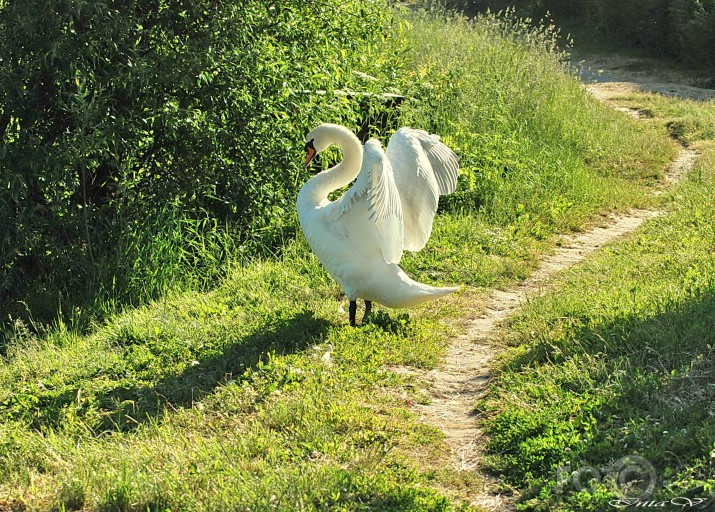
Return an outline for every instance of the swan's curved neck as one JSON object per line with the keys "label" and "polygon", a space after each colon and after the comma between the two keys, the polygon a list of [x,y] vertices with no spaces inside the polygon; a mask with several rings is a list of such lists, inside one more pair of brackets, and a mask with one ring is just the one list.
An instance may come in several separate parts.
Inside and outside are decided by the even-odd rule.
{"label": "swan's curved neck", "polygon": [[298,195],[298,205],[315,206],[327,199],[329,193],[348,184],[354,180],[359,173],[362,163],[362,146],[358,138],[349,130],[340,126],[335,126],[330,133],[330,142],[340,147],[343,154],[343,159],[340,163],[329,169],[320,173],[309,180],[301,189]]}

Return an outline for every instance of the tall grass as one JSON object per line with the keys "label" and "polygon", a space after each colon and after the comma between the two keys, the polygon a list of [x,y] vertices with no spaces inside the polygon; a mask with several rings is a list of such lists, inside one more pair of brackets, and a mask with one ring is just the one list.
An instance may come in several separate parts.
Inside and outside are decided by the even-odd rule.
{"label": "tall grass", "polygon": [[544,236],[556,230],[577,229],[596,211],[604,208],[618,208],[647,201],[636,184],[651,183],[658,178],[665,163],[674,155],[675,147],[661,136],[654,136],[652,130],[607,109],[585,94],[582,86],[564,63],[565,55],[556,48],[556,31],[550,26],[531,27],[508,12],[503,16],[484,16],[474,22],[453,15],[435,21],[434,15],[422,14],[410,18],[411,29],[407,33],[411,44],[410,65],[415,71],[414,87],[407,92],[408,102],[403,110],[405,123],[429,128],[442,135],[446,142],[456,148],[461,159],[462,174],[458,193],[447,199],[447,209],[454,211],[477,211],[490,222],[501,226],[518,224],[533,235]]}

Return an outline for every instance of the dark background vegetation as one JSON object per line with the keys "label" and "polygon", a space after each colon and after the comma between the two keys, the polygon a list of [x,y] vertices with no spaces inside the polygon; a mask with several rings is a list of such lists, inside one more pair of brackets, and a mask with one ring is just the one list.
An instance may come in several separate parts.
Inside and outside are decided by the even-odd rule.
{"label": "dark background vegetation", "polygon": [[497,11],[514,6],[518,13],[538,19],[550,13],[558,25],[565,24],[581,39],[588,40],[591,44],[598,43],[602,49],[604,44],[640,49],[653,55],[677,59],[689,65],[702,66],[715,66],[715,0],[495,0],[457,0],[453,5],[468,12]]}
{"label": "dark background vegetation", "polygon": [[354,70],[370,71],[378,65],[372,57],[391,19],[383,1],[235,0],[0,0],[0,269],[0,314],[7,329],[9,315],[38,323],[55,318],[59,309],[65,319],[85,317],[81,308],[141,302],[184,280],[209,280],[219,274],[228,256],[272,251],[296,229],[291,214],[300,179],[303,137],[320,119],[356,126],[370,106],[333,95],[334,90],[370,88],[375,83]]}

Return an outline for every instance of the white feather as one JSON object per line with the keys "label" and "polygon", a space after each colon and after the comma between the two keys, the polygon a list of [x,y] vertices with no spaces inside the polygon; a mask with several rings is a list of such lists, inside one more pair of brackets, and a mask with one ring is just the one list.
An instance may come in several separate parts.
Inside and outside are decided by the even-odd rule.
{"label": "white feather", "polygon": [[445,144],[441,143],[438,136],[429,134],[425,131],[408,128],[401,128],[391,138],[386,154],[392,165],[396,184],[402,198],[404,225],[404,248],[411,251],[418,251],[424,248],[431,234],[433,221],[437,209],[439,196],[451,193],[456,187],[458,171],[458,158]]}
{"label": "white feather", "polygon": [[[403,221],[400,195],[394,180],[391,166],[378,140],[370,140],[365,145],[363,154],[362,165],[356,182],[336,203],[337,222],[343,216],[353,217],[356,212],[362,212],[366,206],[369,215],[368,220],[373,222],[376,228],[380,246],[384,260],[388,263],[399,263],[403,250]],[[361,201],[366,202],[366,205],[355,205]],[[358,215],[358,223],[362,220]]]}
{"label": "white feather", "polygon": [[[311,247],[325,267],[343,288],[351,301],[359,298],[377,302],[389,307],[407,307],[450,293],[458,288],[438,288],[415,282],[398,266],[404,248],[417,251],[424,246],[429,237],[440,194],[453,190],[456,183],[457,157],[436,137],[421,131],[404,128],[394,134],[386,154],[377,140],[368,141],[363,150],[357,138],[343,126],[323,124],[306,137],[320,152],[331,144],[339,144],[345,157],[340,164],[315,176],[302,187],[297,202],[300,223]],[[329,193],[352,182],[356,178],[354,185],[334,203],[326,199]]]}

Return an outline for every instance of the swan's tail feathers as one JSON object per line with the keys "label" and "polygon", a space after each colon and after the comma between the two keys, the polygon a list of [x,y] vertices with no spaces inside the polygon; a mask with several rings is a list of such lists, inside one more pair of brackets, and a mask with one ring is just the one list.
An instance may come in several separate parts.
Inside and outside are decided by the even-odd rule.
{"label": "swan's tail feathers", "polygon": [[394,298],[394,302],[390,304],[385,303],[386,306],[399,308],[406,307],[411,307],[428,301],[437,299],[459,290],[461,287],[436,287],[419,283],[411,280],[409,286],[402,289],[402,293],[397,294]]}
{"label": "swan's tail feathers", "polygon": [[460,289],[457,287],[435,287],[418,283],[421,293],[417,293],[410,297],[408,307],[412,306],[443,297]]}
{"label": "swan's tail feathers", "polygon": [[455,292],[460,290],[462,288],[460,287],[434,287],[437,292],[438,296],[444,296]]}
{"label": "swan's tail feathers", "polygon": [[435,287],[422,285],[428,288],[427,295],[429,296],[429,300],[439,298],[450,294],[459,290],[461,287]]}

